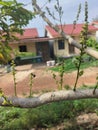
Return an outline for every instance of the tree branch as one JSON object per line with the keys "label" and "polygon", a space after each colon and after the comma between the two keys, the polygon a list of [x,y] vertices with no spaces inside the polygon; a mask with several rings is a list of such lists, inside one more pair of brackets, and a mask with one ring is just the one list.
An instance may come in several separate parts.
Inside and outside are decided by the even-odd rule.
{"label": "tree branch", "polygon": [[[74,45],[76,48],[81,49],[81,45],[78,43],[68,35],[63,32],[64,31],[59,28],[57,27],[59,26],[56,26],[46,17],[45,12],[43,12],[36,2],[36,0],[32,0],[32,4],[35,10],[36,10],[35,14],[37,11],[37,14],[39,14],[47,24],[57,32],[64,38],[68,40],[69,44]],[[95,58],[98,59],[98,52],[95,50],[91,48],[86,48],[85,51],[88,55],[90,55]]]}
{"label": "tree branch", "polygon": [[69,91],[64,90],[52,92],[49,92],[41,95],[37,97],[31,98],[23,98],[13,97],[9,97],[8,96],[7,101],[11,102],[11,104],[6,104],[8,105],[4,104],[4,105],[3,104],[4,99],[2,98],[0,98],[0,106],[11,106],[19,107],[24,108],[34,108],[40,106],[44,104],[47,104],[53,102],[67,100],[65,101],[70,100],[77,100],[81,99],[94,98],[98,98],[98,90],[97,88],[95,94],[93,94],[93,89],[87,89],[85,90],[78,90],[74,92],[73,90],[67,90]]}

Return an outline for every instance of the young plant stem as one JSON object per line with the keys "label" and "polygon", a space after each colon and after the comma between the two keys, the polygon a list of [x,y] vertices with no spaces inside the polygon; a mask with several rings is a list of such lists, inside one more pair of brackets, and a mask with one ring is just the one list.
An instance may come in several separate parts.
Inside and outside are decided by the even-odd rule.
{"label": "young plant stem", "polygon": [[17,92],[16,85],[17,85],[16,80],[16,73],[14,60],[13,59],[11,64],[12,66],[12,71],[14,83],[14,95],[17,96]]}
{"label": "young plant stem", "polygon": [[35,74],[31,73],[30,76],[30,86],[29,97],[33,96],[32,95],[32,90],[33,84],[33,80],[35,76]]}
{"label": "young plant stem", "polygon": [[59,90],[62,90],[63,88],[63,82],[64,80],[63,79],[65,71],[65,65],[64,60],[60,63],[58,64],[60,64],[59,67],[59,80],[57,79],[57,75],[53,73],[53,79],[55,80]]}
{"label": "young plant stem", "polygon": [[82,47],[81,50],[80,55],[77,60],[78,62],[78,64],[76,66],[77,70],[77,74],[75,82],[74,89],[72,90],[76,91],[76,89],[79,78],[83,73],[81,73],[80,69],[83,57],[84,53],[85,55],[84,49],[85,51],[87,38],[88,37],[84,36],[86,31],[88,30],[84,30],[87,28],[83,28],[85,29],[82,31],[82,39],[81,43]]}
{"label": "young plant stem", "polygon": [[98,81],[93,91],[93,93],[94,95],[98,86]]}
{"label": "young plant stem", "polygon": [[85,48],[87,47],[88,33],[88,5],[86,1],[85,4],[85,23],[83,27],[82,26],[83,30],[81,32],[80,43],[82,47],[80,51],[80,56],[76,59],[77,61],[76,66],[77,70],[77,74],[75,83],[74,88],[73,90],[76,91],[76,89],[79,78],[83,73],[83,71],[80,71],[80,69],[82,61],[83,56],[85,53]]}
{"label": "young plant stem", "polygon": [[72,90],[76,91],[77,84],[80,76],[79,73],[80,73],[80,69],[82,61],[82,55],[83,57],[82,50],[80,55],[79,59],[80,58],[78,67],[77,68],[77,74],[75,82],[74,89]]}
{"label": "young plant stem", "polygon": [[61,65],[60,72],[59,71],[60,75],[59,86],[60,91],[61,90],[63,89],[63,83],[64,71],[65,68],[64,59]]}
{"label": "young plant stem", "polygon": [[77,22],[79,19],[79,18],[81,11],[81,4],[79,4],[78,10],[76,18],[76,20],[74,20],[73,25],[73,27],[71,35],[72,35],[74,30],[76,27]]}
{"label": "young plant stem", "polygon": [[95,92],[98,86],[98,75],[96,78],[97,82],[95,87],[93,91],[93,94],[95,94]]}

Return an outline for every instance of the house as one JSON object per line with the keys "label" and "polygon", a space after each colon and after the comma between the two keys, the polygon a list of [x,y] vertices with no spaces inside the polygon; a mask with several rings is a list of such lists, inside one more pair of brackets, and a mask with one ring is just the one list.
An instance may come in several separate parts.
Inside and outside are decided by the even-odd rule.
{"label": "house", "polygon": [[[79,52],[79,50],[72,45],[69,44],[68,41],[63,39],[62,36],[61,36],[53,29],[49,26],[46,26],[45,29],[45,36],[50,37],[48,38],[52,38],[54,39],[53,43],[53,47],[54,55],[57,57],[67,57],[75,54]],[[76,24],[74,29],[74,25],[72,24],[67,24],[65,25],[61,25],[63,26],[59,25],[58,27],[64,29],[62,30],[66,33],[65,34],[69,35],[75,40],[78,42],[79,42],[80,36],[80,34],[82,30],[83,24]],[[88,27],[88,36],[96,37],[95,36],[95,34],[98,29],[98,28],[94,27],[94,26],[89,24]]]}
{"label": "house", "polygon": [[38,33],[36,28],[27,28],[29,29],[24,29],[23,33],[22,35],[18,34],[14,35],[19,39],[16,41],[10,42],[10,44],[9,44],[12,49],[16,49],[20,51],[21,52],[32,52],[37,55],[41,55],[44,62],[45,61],[46,61],[50,59],[50,53],[49,42],[50,38],[44,37],[39,37]]}
{"label": "house", "polygon": [[[53,29],[49,26],[46,26],[45,29],[45,37],[39,37],[38,33],[36,28],[32,28],[24,29],[23,33],[22,35],[18,34],[16,34],[19,40],[17,41],[10,42],[9,46],[10,45],[12,49],[17,49],[21,52],[33,52],[37,56],[41,55],[42,56],[42,60],[45,62],[51,59],[54,59],[54,57],[67,57],[72,56],[80,51],[72,45],[69,44],[67,40],[65,40]],[[62,25],[62,28],[64,32],[72,37],[78,42],[79,42],[80,36],[80,34],[82,30],[83,24],[76,24],[75,29],[73,24],[65,24],[67,25]],[[88,26],[89,32],[88,30],[88,35],[94,37],[95,37],[96,30],[98,30],[98,28],[97,28],[91,24],[91,25]],[[61,27],[59,24],[59,28]]]}
{"label": "house", "polygon": [[10,46],[14,49],[16,49],[20,51],[21,52],[31,52],[36,53],[35,44],[36,43],[31,40],[38,37],[39,37],[38,33],[36,28],[32,28],[28,29],[24,29],[22,36],[21,34],[15,34],[15,36],[19,39],[16,41],[14,41],[10,43]]}

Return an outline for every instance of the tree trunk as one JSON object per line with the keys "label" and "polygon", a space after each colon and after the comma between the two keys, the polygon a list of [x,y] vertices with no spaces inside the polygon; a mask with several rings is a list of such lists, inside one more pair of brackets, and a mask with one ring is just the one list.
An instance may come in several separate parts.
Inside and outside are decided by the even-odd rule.
{"label": "tree trunk", "polygon": [[98,98],[98,90],[97,88],[95,94],[93,94],[93,89],[88,89],[84,90],[76,90],[78,91],[68,90],[69,91],[65,90],[57,91],[53,92],[49,92],[37,97],[31,98],[26,98],[10,97],[6,99],[12,103],[10,104],[3,104],[4,99],[2,98],[0,98],[0,106],[12,106],[24,108],[34,108],[40,106],[44,104],[47,104],[53,102],[61,101],[66,100],[66,101],[71,100],[87,99],[88,98]]}

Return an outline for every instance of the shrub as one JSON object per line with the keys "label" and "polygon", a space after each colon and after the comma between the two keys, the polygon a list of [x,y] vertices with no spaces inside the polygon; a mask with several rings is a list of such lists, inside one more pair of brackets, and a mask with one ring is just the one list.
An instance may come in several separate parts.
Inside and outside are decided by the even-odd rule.
{"label": "shrub", "polygon": [[84,112],[88,113],[89,112],[98,112],[98,100],[96,99],[91,100],[91,99],[86,100],[82,99],[83,100],[67,101],[57,102],[41,106],[37,108],[31,109],[12,108],[9,107],[9,108],[0,107],[0,129],[14,130],[19,129],[24,129],[28,130],[32,128],[37,128],[35,129],[42,128],[49,128],[56,125],[68,120],[75,120],[75,117],[80,114]]}

